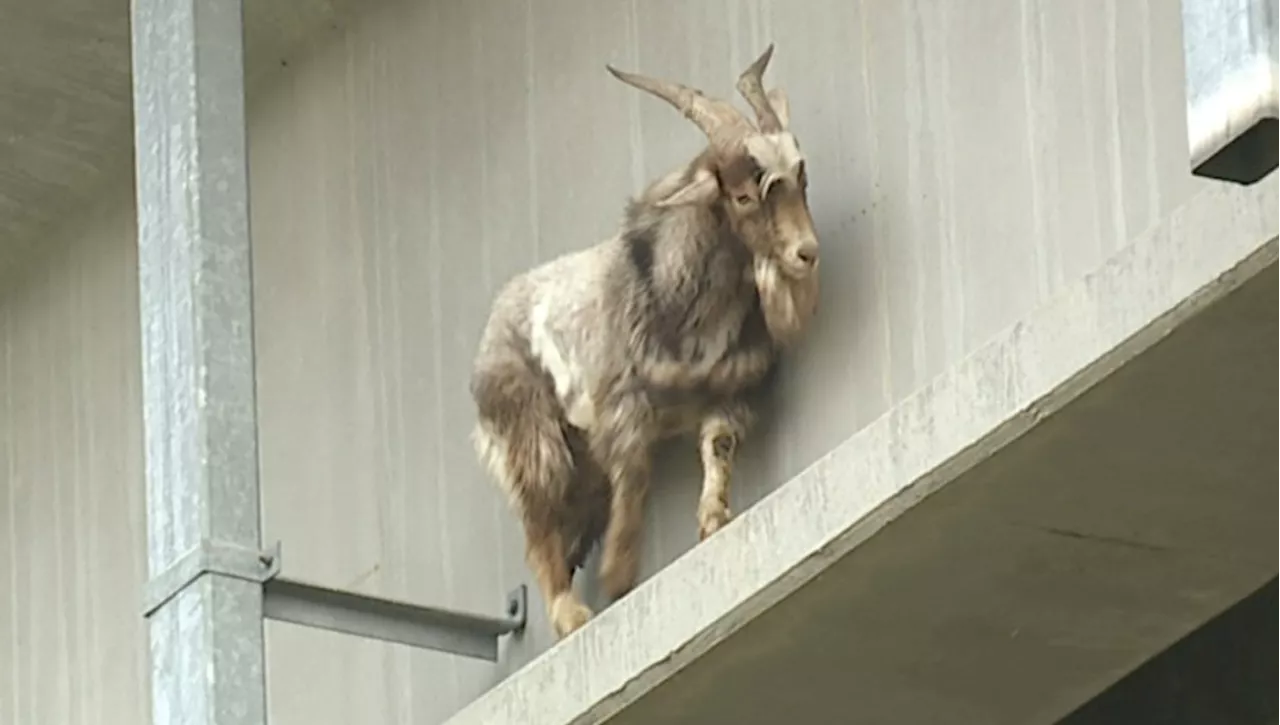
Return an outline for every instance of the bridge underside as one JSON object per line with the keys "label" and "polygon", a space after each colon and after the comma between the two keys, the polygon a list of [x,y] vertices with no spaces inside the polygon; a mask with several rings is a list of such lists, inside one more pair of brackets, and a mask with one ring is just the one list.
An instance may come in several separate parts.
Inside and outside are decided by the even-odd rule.
{"label": "bridge underside", "polygon": [[1056,720],[1154,654],[1263,585],[1276,571],[1277,273],[1273,264],[1019,438],[949,483],[614,719],[615,723],[776,723],[801,715],[804,722],[958,723],[1047,723]]}

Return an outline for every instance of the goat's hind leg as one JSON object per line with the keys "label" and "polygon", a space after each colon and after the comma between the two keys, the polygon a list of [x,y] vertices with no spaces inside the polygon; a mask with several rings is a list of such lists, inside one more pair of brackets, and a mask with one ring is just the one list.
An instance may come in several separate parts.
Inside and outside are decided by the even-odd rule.
{"label": "goat's hind leg", "polygon": [[637,581],[645,504],[647,497],[651,467],[650,452],[654,429],[651,410],[644,399],[637,395],[628,395],[617,400],[610,406],[614,413],[615,426],[593,432],[592,453],[607,472],[610,489],[609,517],[604,533],[599,574],[604,591],[611,601],[619,599],[633,588]]}
{"label": "goat's hind leg", "polygon": [[583,625],[592,617],[593,613],[577,596],[572,589],[572,574],[567,557],[568,552],[563,530],[551,526],[536,525],[526,525],[526,556],[528,564],[533,571],[543,594],[551,624],[558,638],[563,638]]}
{"label": "goat's hind leg", "polygon": [[564,637],[591,619],[592,612],[573,591],[569,557],[574,543],[569,502],[574,473],[574,460],[556,409],[548,395],[538,386],[517,380],[507,388],[515,390],[510,399],[524,402],[525,406],[500,409],[501,415],[482,415],[474,439],[478,452],[509,498],[521,521],[526,538],[526,560],[540,588],[552,626],[558,637]]}
{"label": "goat's hind leg", "polygon": [[611,495],[609,519],[604,535],[601,556],[600,577],[605,593],[614,602],[630,591],[635,585],[638,575],[645,502],[649,481],[649,462],[647,457],[637,456],[615,467],[615,475],[611,476]]}
{"label": "goat's hind leg", "polygon": [[738,403],[727,406],[706,417],[700,426],[698,442],[704,477],[697,510],[699,540],[704,540],[726,525],[732,517],[729,505],[730,486],[737,449],[752,419],[751,413],[747,405]]}

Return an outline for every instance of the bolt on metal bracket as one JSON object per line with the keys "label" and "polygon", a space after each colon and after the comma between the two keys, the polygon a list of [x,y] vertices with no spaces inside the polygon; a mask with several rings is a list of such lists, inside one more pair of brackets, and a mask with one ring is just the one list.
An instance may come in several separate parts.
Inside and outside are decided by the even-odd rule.
{"label": "bolt on metal bracket", "polygon": [[280,576],[281,546],[278,541],[270,551],[259,552],[212,541],[205,541],[148,583],[143,614],[148,617],[205,573],[238,578],[263,585],[263,615],[270,619],[493,661],[497,660],[499,636],[522,632],[527,622],[527,586],[521,585],[508,594],[502,615],[487,616],[425,606],[399,600],[346,591]]}

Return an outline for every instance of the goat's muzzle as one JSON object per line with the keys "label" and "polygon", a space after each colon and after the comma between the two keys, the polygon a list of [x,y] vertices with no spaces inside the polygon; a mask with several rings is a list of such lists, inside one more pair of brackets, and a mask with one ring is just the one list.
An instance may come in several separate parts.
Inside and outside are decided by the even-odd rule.
{"label": "goat's muzzle", "polygon": [[819,244],[815,238],[809,237],[788,246],[783,253],[783,266],[793,277],[802,278],[816,271],[819,263]]}

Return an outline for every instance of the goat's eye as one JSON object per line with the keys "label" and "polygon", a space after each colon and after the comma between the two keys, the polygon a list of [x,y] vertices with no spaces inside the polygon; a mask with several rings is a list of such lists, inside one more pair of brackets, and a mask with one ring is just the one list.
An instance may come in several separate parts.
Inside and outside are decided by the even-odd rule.
{"label": "goat's eye", "polygon": [[752,198],[748,195],[738,195],[735,200],[738,204],[744,206],[748,205],[752,202]]}

